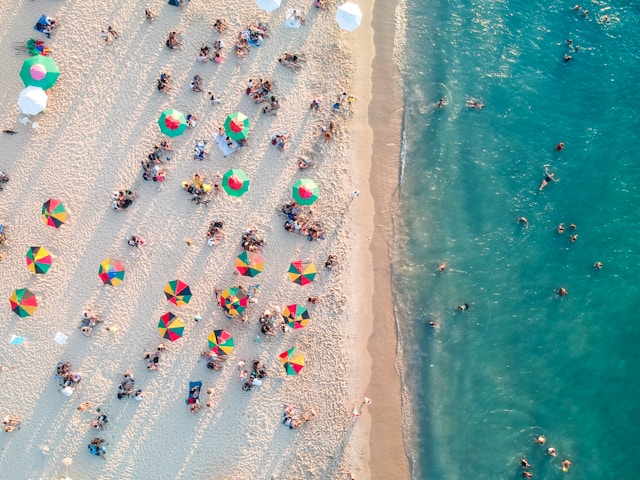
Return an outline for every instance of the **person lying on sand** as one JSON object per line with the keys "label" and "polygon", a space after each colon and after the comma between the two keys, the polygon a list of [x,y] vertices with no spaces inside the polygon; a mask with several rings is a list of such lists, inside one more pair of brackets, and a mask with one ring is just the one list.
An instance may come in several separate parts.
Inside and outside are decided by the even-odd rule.
{"label": "person lying on sand", "polygon": [[5,432],[10,433],[16,430],[20,430],[21,420],[17,417],[12,415],[8,415],[4,417],[3,423],[5,426]]}

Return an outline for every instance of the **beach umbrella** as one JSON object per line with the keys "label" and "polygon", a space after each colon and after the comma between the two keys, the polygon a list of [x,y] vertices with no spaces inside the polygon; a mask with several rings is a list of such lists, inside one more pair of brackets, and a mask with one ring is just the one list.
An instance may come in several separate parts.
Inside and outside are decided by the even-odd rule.
{"label": "beach umbrella", "polygon": [[231,169],[225,173],[222,179],[222,186],[228,195],[239,197],[248,191],[250,183],[250,180],[244,171],[239,169]]}
{"label": "beach umbrella", "polygon": [[170,312],[168,312],[161,316],[158,326],[158,330],[162,337],[171,341],[172,342],[182,337],[185,326],[181,318],[178,317]]}
{"label": "beach umbrella", "polygon": [[59,228],[62,224],[66,223],[67,217],[67,213],[65,208],[61,201],[56,199],[51,198],[44,203],[42,207],[41,215],[45,221],[47,225],[55,228]]}
{"label": "beach umbrella", "polygon": [[188,126],[186,117],[183,113],[174,109],[170,109],[163,112],[162,113],[158,121],[159,126],[162,133],[170,137],[176,137],[184,133]]}
{"label": "beach umbrella", "polygon": [[304,306],[298,304],[294,304],[288,306],[283,309],[282,315],[285,320],[286,324],[290,327],[294,329],[299,329],[303,328],[308,325],[310,317],[308,311]]}
{"label": "beach umbrella", "polygon": [[45,91],[40,87],[32,86],[28,86],[20,92],[18,100],[18,105],[21,112],[27,115],[35,115],[40,113],[46,108],[48,97]]}
{"label": "beach umbrella", "polygon": [[316,276],[317,272],[315,265],[311,262],[303,262],[301,259],[296,261],[292,262],[288,271],[289,276],[292,282],[303,286],[312,283]]}
{"label": "beach umbrella", "polygon": [[286,371],[287,375],[298,375],[304,366],[305,362],[304,354],[296,353],[296,348],[294,347],[282,353],[279,356],[280,360]]}
{"label": "beach umbrella", "polygon": [[19,316],[21,317],[25,317],[33,315],[38,306],[37,300],[36,296],[32,292],[25,288],[21,288],[14,291],[10,297],[11,310]]}
{"label": "beach umbrella", "polygon": [[281,5],[281,0],[256,0],[256,5],[257,3],[258,8],[267,12],[270,12],[280,7]]}
{"label": "beach umbrella", "polygon": [[39,87],[45,90],[54,86],[60,73],[55,61],[50,57],[41,55],[37,55],[29,58],[24,61],[20,71],[20,75],[25,87],[32,86]]}
{"label": "beach umbrella", "polygon": [[178,306],[183,306],[188,304],[191,299],[192,295],[189,285],[185,283],[180,280],[172,280],[167,283],[164,289],[164,292],[168,301]]}
{"label": "beach umbrella", "polygon": [[36,274],[46,274],[52,265],[52,260],[50,252],[43,247],[30,247],[26,255],[26,262],[30,271]]}
{"label": "beach umbrella", "polygon": [[319,195],[319,191],[318,187],[314,181],[309,179],[300,179],[294,184],[292,194],[295,201],[302,205],[311,205],[317,200]]}
{"label": "beach umbrella", "polygon": [[234,316],[240,315],[248,306],[248,298],[245,293],[235,286],[231,288],[228,288],[221,293],[219,298],[220,304],[227,314]]}
{"label": "beach umbrella", "polygon": [[103,283],[107,285],[116,286],[123,282],[125,274],[125,270],[121,261],[107,258],[100,264],[98,274]]}
{"label": "beach umbrella", "polygon": [[236,141],[246,139],[248,135],[250,126],[248,117],[240,112],[236,112],[228,116],[224,124],[225,131],[228,137]]}
{"label": "beach umbrella", "polygon": [[231,353],[235,346],[233,337],[230,333],[223,329],[215,330],[209,335],[208,340],[208,346],[216,355],[221,356],[226,356]]}
{"label": "beach umbrella", "polygon": [[341,29],[348,31],[352,31],[359,27],[361,23],[363,15],[359,7],[355,4],[348,2],[338,7],[336,15],[336,20]]}
{"label": "beach umbrella", "polygon": [[236,268],[241,275],[250,277],[254,277],[263,271],[264,265],[264,261],[257,252],[244,251],[236,258]]}

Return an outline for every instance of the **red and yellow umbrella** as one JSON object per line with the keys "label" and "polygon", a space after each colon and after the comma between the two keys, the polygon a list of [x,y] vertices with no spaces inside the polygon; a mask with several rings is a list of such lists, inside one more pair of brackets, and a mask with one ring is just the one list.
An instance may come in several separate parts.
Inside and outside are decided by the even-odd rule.
{"label": "red and yellow umbrella", "polygon": [[220,294],[220,304],[227,314],[234,316],[240,315],[247,308],[249,299],[243,291],[236,287],[228,288]]}
{"label": "red and yellow umbrella", "polygon": [[294,329],[298,329],[303,328],[308,325],[310,318],[308,311],[304,306],[298,304],[294,304],[288,306],[283,309],[282,315],[285,320],[286,324],[290,327]]}
{"label": "red and yellow umbrella", "polygon": [[189,285],[184,282],[180,280],[172,280],[174,281],[169,281],[165,287],[164,292],[168,301],[178,306],[183,306],[188,304],[191,299],[192,295]]}
{"label": "red and yellow umbrella", "polygon": [[47,225],[58,229],[62,224],[66,223],[67,217],[67,213],[65,208],[61,201],[56,199],[51,198],[44,203],[42,207],[41,215]]}
{"label": "red and yellow umbrella", "polygon": [[244,276],[254,277],[263,271],[264,265],[264,261],[258,253],[244,250],[237,258],[235,266],[239,273]]}
{"label": "red and yellow umbrella", "polygon": [[10,303],[12,311],[22,318],[33,315],[38,306],[36,295],[26,288],[21,288],[14,291],[10,297]]}
{"label": "red and yellow umbrella", "polygon": [[39,274],[46,274],[52,265],[52,260],[50,252],[43,247],[30,247],[26,255],[26,262],[29,269],[32,273]]}
{"label": "red and yellow umbrella", "polygon": [[125,271],[124,267],[121,261],[107,258],[100,265],[98,274],[103,283],[107,285],[116,286],[122,283],[124,279]]}
{"label": "red and yellow umbrella", "polygon": [[208,343],[209,347],[216,355],[221,356],[225,356],[231,353],[235,346],[233,337],[230,333],[223,329],[215,330],[209,335],[208,339]]}
{"label": "red and yellow umbrella", "polygon": [[303,286],[309,284],[313,282],[317,274],[317,270],[315,266],[312,262],[303,262],[301,259],[296,261],[292,262],[288,271],[289,276],[292,282]]}
{"label": "red and yellow umbrella", "polygon": [[294,347],[282,353],[279,356],[280,360],[286,371],[287,375],[298,375],[305,365],[305,361],[304,354],[296,353],[296,348]]}
{"label": "red and yellow umbrella", "polygon": [[181,318],[178,317],[170,312],[168,312],[161,316],[160,321],[158,325],[158,329],[162,337],[171,341],[172,342],[182,337],[185,326]]}

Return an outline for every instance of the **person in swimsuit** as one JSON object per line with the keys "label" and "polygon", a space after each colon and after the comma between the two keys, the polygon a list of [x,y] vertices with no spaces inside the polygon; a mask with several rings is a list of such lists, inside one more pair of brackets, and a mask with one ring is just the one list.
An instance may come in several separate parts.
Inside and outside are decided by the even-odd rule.
{"label": "person in swimsuit", "polygon": [[554,178],[554,174],[549,172],[548,167],[548,165],[545,165],[545,176],[539,187],[539,191],[542,191],[547,185],[553,181],[557,181],[558,180]]}

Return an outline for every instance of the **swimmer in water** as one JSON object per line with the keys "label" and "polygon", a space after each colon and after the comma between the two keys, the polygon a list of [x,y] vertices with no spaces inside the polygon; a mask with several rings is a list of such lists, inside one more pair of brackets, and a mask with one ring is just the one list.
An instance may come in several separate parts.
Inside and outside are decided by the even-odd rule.
{"label": "swimmer in water", "polygon": [[574,235],[570,237],[570,241],[571,243],[575,243],[577,241],[578,237],[577,233],[576,235]]}
{"label": "swimmer in water", "polygon": [[448,264],[446,263],[441,263],[438,267],[437,271],[443,272],[448,268]]}
{"label": "swimmer in water", "polygon": [[597,269],[601,269],[603,266],[602,262],[598,261],[596,261],[593,265],[593,267]]}
{"label": "swimmer in water", "polygon": [[558,180],[554,178],[554,174],[549,172],[548,167],[550,165],[545,165],[545,176],[539,187],[539,191],[542,191],[547,185],[553,181],[558,181]]}
{"label": "swimmer in water", "polygon": [[518,219],[518,223],[520,223],[524,224],[525,228],[528,228],[528,221],[526,217],[523,216]]}
{"label": "swimmer in water", "polygon": [[439,323],[434,321],[429,321],[428,323],[431,328],[435,331],[439,331],[440,327]]}
{"label": "swimmer in water", "polygon": [[521,460],[521,464],[522,468],[530,468],[531,466],[526,459],[527,458],[522,458]]}
{"label": "swimmer in water", "polygon": [[575,224],[571,223],[570,225],[570,229],[575,230],[577,229],[577,226]]}
{"label": "swimmer in water", "polygon": [[565,62],[569,62],[573,57],[567,54],[564,54],[563,58]]}
{"label": "swimmer in water", "polygon": [[568,459],[566,459],[562,461],[562,471],[565,472],[569,472],[567,471],[571,468],[572,464]]}
{"label": "swimmer in water", "polygon": [[547,454],[553,457],[556,457],[556,452],[555,448],[551,447],[550,446],[547,450]]}
{"label": "swimmer in water", "polygon": [[533,478],[533,474],[531,474],[531,473],[527,471],[523,471],[522,475],[524,479],[525,478]]}
{"label": "swimmer in water", "polygon": [[464,311],[469,309],[469,304],[465,303],[463,304],[458,305],[457,309],[460,311]]}
{"label": "swimmer in water", "polygon": [[560,223],[557,228],[557,232],[560,234],[564,233],[565,229],[564,224],[562,223]]}
{"label": "swimmer in water", "polygon": [[562,297],[568,295],[568,291],[563,287],[561,287],[558,291],[558,295]]}
{"label": "swimmer in water", "polygon": [[561,142],[556,145],[556,150],[558,151],[562,151],[564,148],[564,144],[565,143]]}
{"label": "swimmer in water", "polygon": [[539,435],[536,439],[536,443],[543,445],[546,441],[546,437],[542,436],[544,435]]}
{"label": "swimmer in water", "polygon": [[443,97],[439,100],[438,104],[438,108],[443,108],[446,104],[445,98]]}
{"label": "swimmer in water", "polygon": [[484,103],[483,103],[479,101],[474,98],[470,98],[472,99],[467,99],[465,103],[468,108],[478,109],[482,109],[485,107]]}

